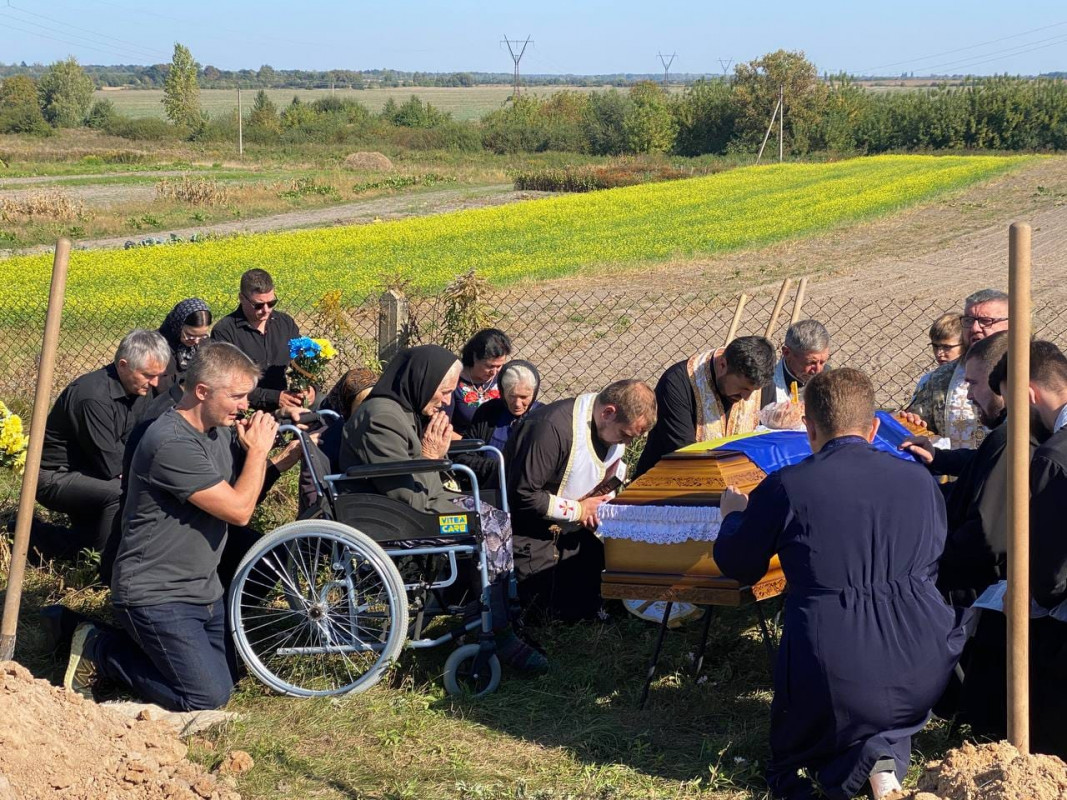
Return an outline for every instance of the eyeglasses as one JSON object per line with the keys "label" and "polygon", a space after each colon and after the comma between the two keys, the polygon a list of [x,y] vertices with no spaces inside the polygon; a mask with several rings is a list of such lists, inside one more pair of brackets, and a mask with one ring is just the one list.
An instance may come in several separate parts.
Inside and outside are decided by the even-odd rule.
{"label": "eyeglasses", "polygon": [[950,351],[961,347],[961,343],[931,343],[931,348],[934,353],[945,352],[950,352]]}
{"label": "eyeglasses", "polygon": [[257,310],[268,309],[272,309],[278,304],[278,298],[269,301],[257,302],[252,301],[248,296],[242,295],[247,302],[254,308]]}
{"label": "eyeglasses", "polygon": [[976,317],[969,315],[964,315],[960,317],[961,322],[964,326],[970,328],[975,322],[983,330],[987,330],[997,324],[1008,321],[1008,317],[1001,318],[989,317]]}

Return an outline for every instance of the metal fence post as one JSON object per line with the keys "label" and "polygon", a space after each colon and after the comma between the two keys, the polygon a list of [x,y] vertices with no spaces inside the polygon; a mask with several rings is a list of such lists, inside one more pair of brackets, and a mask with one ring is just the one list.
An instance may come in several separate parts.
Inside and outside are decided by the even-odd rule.
{"label": "metal fence post", "polygon": [[409,326],[409,313],[408,300],[399,290],[389,289],[379,297],[378,343],[378,357],[381,362],[386,363],[401,349],[406,346]]}

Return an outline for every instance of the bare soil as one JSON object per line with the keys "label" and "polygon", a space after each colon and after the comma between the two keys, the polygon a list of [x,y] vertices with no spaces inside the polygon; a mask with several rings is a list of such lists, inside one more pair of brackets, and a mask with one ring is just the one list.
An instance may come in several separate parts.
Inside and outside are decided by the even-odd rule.
{"label": "bare soil", "polygon": [[887,800],[1060,800],[1067,796],[1067,765],[1057,757],[1042,755],[1023,755],[1007,741],[976,746],[968,743],[946,754],[943,760],[929,763],[915,791],[893,793]]}
{"label": "bare soil", "polygon": [[[79,696],[32,677],[28,670],[14,662],[0,662],[0,800],[35,800],[54,797],[75,800],[121,797],[130,800],[239,800],[240,796],[225,779],[220,779],[186,759],[187,747],[166,724],[150,719],[127,719]],[[234,774],[250,767],[247,754],[223,760],[224,770]]]}

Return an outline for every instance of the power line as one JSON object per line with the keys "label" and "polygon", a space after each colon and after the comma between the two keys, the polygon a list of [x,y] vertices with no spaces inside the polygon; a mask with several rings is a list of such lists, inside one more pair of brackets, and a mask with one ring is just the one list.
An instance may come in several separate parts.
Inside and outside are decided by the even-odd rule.
{"label": "power line", "polygon": [[875,66],[859,74],[869,75],[877,70],[939,58],[968,50],[971,50],[1013,39],[1050,29],[1067,25],[1067,21],[1063,21],[1017,33],[984,42],[944,51],[921,57]]}
{"label": "power line", "polygon": [[924,68],[930,70],[952,68],[957,69],[999,61],[1012,56],[1021,55],[1059,45],[1067,42],[1067,34],[1064,34],[1001,51],[994,51],[993,53],[977,54],[972,58],[939,64]]}
{"label": "power line", "polygon": [[[62,43],[76,48],[80,48],[92,50],[114,57],[115,50],[77,42],[43,33],[33,30],[19,27],[8,21],[6,24],[9,28],[29,35]],[[23,24],[32,24],[20,19],[14,18],[19,22]],[[7,10],[0,7],[0,12]]]}
{"label": "power line", "polygon": [[527,46],[531,43],[529,34],[517,54],[513,45],[518,46],[519,40],[509,40],[506,36],[502,43],[507,45],[512,58],[514,62],[514,75],[513,98],[518,98],[520,91],[520,72],[519,65]]}
{"label": "power line", "polygon": [[[81,33],[89,34],[92,38],[75,34],[67,34],[90,42],[115,47],[96,40],[103,39],[110,40],[123,46],[122,51],[128,53],[141,53],[154,58],[160,56],[155,50],[139,45],[139,44],[77,26],[15,5],[9,1],[7,8],[21,13],[45,20],[53,25],[57,25],[68,28]],[[19,20],[25,24],[40,24],[25,20]]]}
{"label": "power line", "polygon": [[664,72],[664,78],[663,83],[665,92],[668,88],[668,81],[669,69],[676,57],[676,53],[673,53],[668,57],[661,53],[657,54],[663,66]]}

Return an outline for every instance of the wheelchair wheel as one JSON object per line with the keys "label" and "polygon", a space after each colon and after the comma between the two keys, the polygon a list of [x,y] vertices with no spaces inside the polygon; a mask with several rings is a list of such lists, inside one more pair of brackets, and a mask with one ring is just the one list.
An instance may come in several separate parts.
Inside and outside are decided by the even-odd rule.
{"label": "wheelchair wheel", "polygon": [[501,665],[498,657],[495,653],[490,655],[484,664],[479,664],[480,645],[476,643],[461,646],[452,652],[446,661],[443,678],[444,687],[449,694],[470,697],[479,697],[492,693],[499,685],[501,678]]}
{"label": "wheelchair wheel", "polygon": [[403,582],[390,558],[371,538],[344,524],[326,520],[304,520],[284,525],[259,541],[242,559],[230,589],[229,620],[236,649],[252,674],[277,692],[295,696],[323,696],[362,691],[374,685],[397,657],[407,636],[409,610]]}

